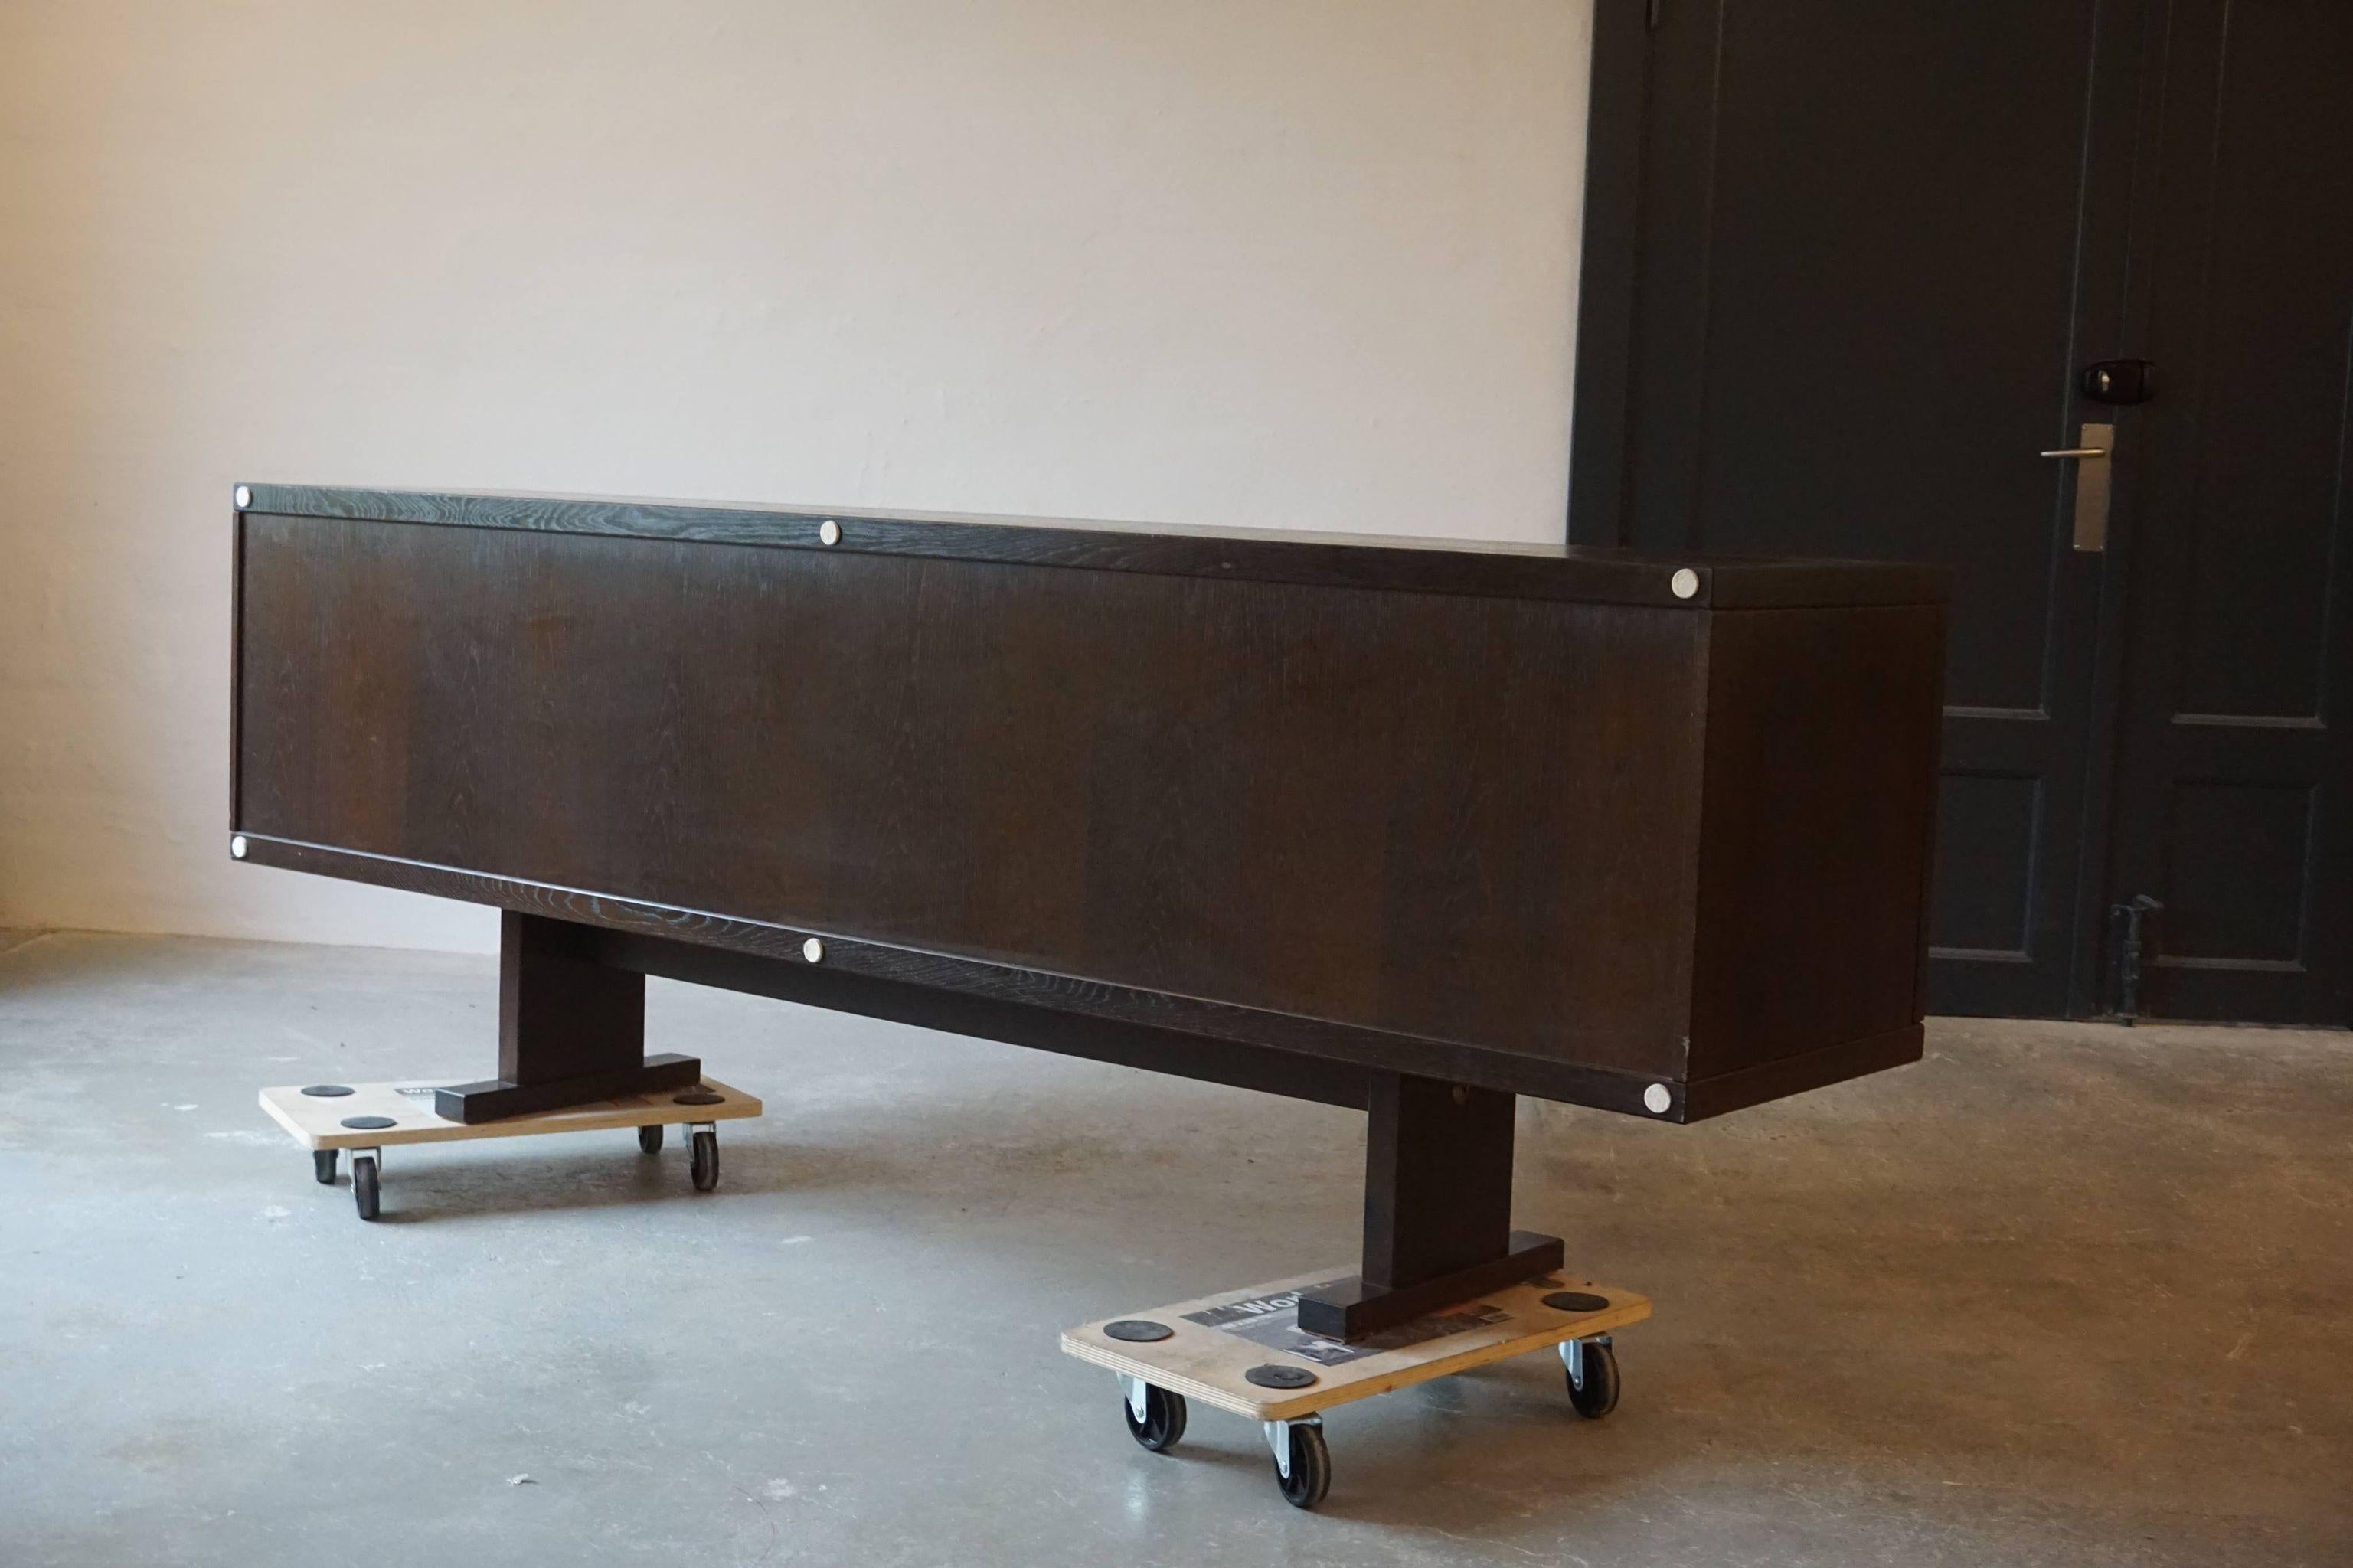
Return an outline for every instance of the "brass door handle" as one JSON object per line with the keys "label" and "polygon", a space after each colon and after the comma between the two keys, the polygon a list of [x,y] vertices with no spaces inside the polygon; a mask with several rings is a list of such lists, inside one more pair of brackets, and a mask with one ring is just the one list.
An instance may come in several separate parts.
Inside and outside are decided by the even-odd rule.
{"label": "brass door handle", "polygon": [[2041,451],[2041,458],[2080,460],[2076,475],[2072,544],[2076,552],[2095,552],[2105,550],[2110,494],[2110,467],[2116,426],[2105,423],[2085,423],[2080,428],[2080,447]]}

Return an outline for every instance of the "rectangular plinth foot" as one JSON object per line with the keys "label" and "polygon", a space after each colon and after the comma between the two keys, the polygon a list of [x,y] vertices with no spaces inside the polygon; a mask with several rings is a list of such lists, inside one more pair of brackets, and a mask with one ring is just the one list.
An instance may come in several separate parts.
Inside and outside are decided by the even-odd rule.
{"label": "rectangular plinth foot", "polygon": [[1516,1230],[1510,1235],[1508,1249],[1502,1257],[1409,1286],[1385,1287],[1355,1278],[1300,1296],[1297,1321],[1304,1331],[1345,1342],[1363,1339],[1440,1308],[1453,1305],[1561,1268],[1565,1247],[1560,1238]]}
{"label": "rectangular plinth foot", "polygon": [[440,1088],[435,1092],[435,1111],[445,1120],[469,1124],[550,1110],[622,1096],[691,1089],[701,1080],[700,1058],[673,1053],[646,1056],[640,1064],[628,1068],[527,1084],[495,1079]]}

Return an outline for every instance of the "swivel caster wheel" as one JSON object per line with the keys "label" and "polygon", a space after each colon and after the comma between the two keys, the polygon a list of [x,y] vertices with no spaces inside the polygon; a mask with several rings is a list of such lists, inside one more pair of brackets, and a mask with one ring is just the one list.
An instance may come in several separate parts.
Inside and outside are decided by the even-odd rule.
{"label": "swivel caster wheel", "polygon": [[1186,1430],[1188,1408],[1183,1396],[1133,1378],[1122,1377],[1127,1395],[1122,1409],[1129,1434],[1141,1447],[1155,1452],[1166,1452],[1176,1445]]}
{"label": "swivel caster wheel", "polygon": [[1264,1422],[1265,1434],[1274,1457],[1278,1488],[1286,1501],[1298,1509],[1313,1509],[1324,1500],[1330,1485],[1330,1462],[1320,1417],[1312,1415],[1294,1420]]}
{"label": "swivel caster wheel", "polygon": [[663,1147],[665,1129],[660,1123],[638,1128],[638,1141],[642,1152],[650,1155],[659,1153]]}
{"label": "swivel caster wheel", "polygon": [[693,1129],[691,1141],[691,1171],[694,1190],[706,1193],[715,1190],[719,1183],[719,1157],[714,1127],[704,1125]]}
{"label": "swivel caster wheel", "polygon": [[313,1150],[314,1173],[316,1181],[321,1184],[333,1184],[337,1179],[339,1151],[332,1149]]}
{"label": "swivel caster wheel", "polygon": [[1599,1419],[1614,1410],[1620,1396],[1620,1376],[1610,1337],[1605,1334],[1588,1339],[1564,1341],[1559,1347],[1570,1404],[1578,1415],[1588,1419]]}
{"label": "swivel caster wheel", "polygon": [[374,1152],[355,1154],[352,1164],[353,1190],[358,1216],[364,1221],[375,1221],[379,1215],[379,1155]]}

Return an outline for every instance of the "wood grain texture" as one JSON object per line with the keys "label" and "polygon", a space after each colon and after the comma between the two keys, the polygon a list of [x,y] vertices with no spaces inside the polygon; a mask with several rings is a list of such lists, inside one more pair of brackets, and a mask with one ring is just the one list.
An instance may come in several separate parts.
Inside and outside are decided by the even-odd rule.
{"label": "wood grain texture", "polygon": [[[1661,564],[1236,538],[894,520],[887,546],[778,544],[779,513],[747,513],[766,538],[713,540],[642,505],[263,490],[264,504],[453,512],[425,522],[254,511],[242,515],[236,821],[254,860],[457,896],[628,934],[628,963],[688,968],[688,946],[746,954],[721,981],[774,994],[839,991],[832,1004],[1044,1045],[1072,1015],[1134,1027],[1122,1049],[1139,1060],[1172,1035],[1630,1110],[1661,1085],[1678,1120],[1698,1040],[1715,1074],[1886,1034],[1885,999],[1916,992],[1918,896],[1926,786],[1881,719],[1907,701],[1935,713],[1934,681],[1842,676],[1935,642],[1937,609],[1904,599],[1913,577],[1853,577],[1896,595],[1877,609],[1724,610],[1729,566],[1693,602],[1628,599],[1617,586]],[[1784,931],[1757,925],[1776,885],[1835,866],[1847,912]],[[1790,954],[1757,957],[1770,941],[1805,943],[1803,973],[1865,970],[1863,1001],[1774,989]],[[1794,834],[1716,795],[1752,765],[1772,800],[1836,809]],[[1470,592],[1444,574],[1470,559],[1505,563],[1519,591]],[[1439,591],[1386,582],[1421,553],[1450,554]],[[1740,1010],[1761,996],[1780,1008],[1747,1044]],[[823,974],[801,973],[800,942],[825,941]],[[1361,1105],[1370,1089],[1351,1079],[1315,1091]]]}
{"label": "wood grain texture", "polygon": [[[1457,1041],[1405,1036],[840,937],[819,930],[771,925],[248,834],[247,865],[284,868],[538,913],[598,927],[607,934],[601,961],[651,975],[730,988],[817,1006],[1366,1110],[1376,1075],[1400,1071],[1621,1111],[1648,1114],[1642,1095],[1655,1084],[1672,1093],[1664,1121],[1683,1121],[1681,1085],[1643,1074],[1539,1060]],[[824,961],[812,966],[801,956],[802,943],[812,934],[825,942]]]}
{"label": "wood grain texture", "polygon": [[241,826],[259,834],[466,868],[1131,987],[1661,1076],[1679,1076],[1688,955],[1673,890],[1694,857],[1704,617],[1634,607],[1398,594],[591,536],[249,517],[248,637],[258,662],[244,699],[248,761]]}
{"label": "wood grain texture", "polygon": [[[1667,556],[1560,544],[1074,520],[827,507],[764,507],[645,500],[258,484],[249,511],[281,515],[590,534],[791,549],[824,549],[818,530],[828,519],[841,529],[840,552],[1337,586],[1700,608],[1942,601],[1947,574],[1938,568],[1898,563],[1702,552]],[[1693,570],[1698,585],[1688,598],[1672,592],[1672,575],[1682,566]]]}
{"label": "wood grain texture", "polygon": [[593,1073],[608,1074],[638,1068],[644,1057],[644,976],[599,964],[592,931],[572,923],[508,910],[501,914],[499,1034],[499,1078],[516,1087],[530,1087]]}
{"label": "wood grain texture", "polygon": [[[1535,1232],[1513,1231],[1486,1244],[1479,1255],[1442,1274],[1408,1285],[1377,1283],[1366,1271],[1381,1266],[1371,1251],[1371,1212],[1379,1201],[1374,1189],[1367,1187],[1366,1257],[1358,1275],[1302,1293],[1297,1305],[1297,1321],[1303,1331],[1341,1342],[1356,1343],[1464,1301],[1559,1269],[1566,1254],[1559,1237]],[[1461,1179],[1454,1168],[1432,1159],[1410,1179],[1424,1190],[1415,1200],[1437,1208]]]}
{"label": "wood grain texture", "polygon": [[1870,1038],[1916,1025],[1923,1016],[1928,848],[1933,832],[1943,646],[1941,616],[1932,608],[1761,611],[1714,618],[1708,653],[1709,712],[1696,922],[1690,1078],[1696,1079],[1740,1071],[1835,1042]]}
{"label": "wood grain texture", "polygon": [[1419,1078],[1401,1077],[1384,1082],[1367,1108],[1363,1283],[1375,1289],[1405,1288],[1455,1272],[1505,1253],[1510,1237],[1515,1097]]}
{"label": "wood grain texture", "polygon": [[473,1125],[628,1095],[644,1095],[692,1089],[702,1074],[701,1058],[678,1053],[660,1053],[644,1057],[627,1067],[585,1072],[530,1084],[520,1084],[503,1078],[448,1086],[437,1091],[434,1109],[444,1119]]}

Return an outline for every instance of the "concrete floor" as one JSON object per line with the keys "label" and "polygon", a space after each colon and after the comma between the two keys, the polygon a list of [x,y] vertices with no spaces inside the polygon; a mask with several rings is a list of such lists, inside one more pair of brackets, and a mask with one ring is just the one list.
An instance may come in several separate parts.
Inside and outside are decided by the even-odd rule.
{"label": "concrete floor", "polygon": [[1202,1409],[1176,1457],[1147,1455],[1123,1434],[1111,1379],[1057,1352],[1061,1326],[1350,1257],[1362,1124],[1355,1114],[659,984],[649,1034],[768,1099],[765,1120],[723,1128],[723,1189],[694,1195],[675,1144],[656,1163],[618,1132],[392,1152],[382,1223],[366,1226],[252,1103],[261,1083],[482,1073],[491,1064],[495,968],[483,958],[61,933],[0,949],[0,1563],[584,1563],[1412,1564],[2347,1564],[2353,1556],[2353,1039],[2344,1035],[1938,1022],[1925,1064],[1692,1129],[1525,1105],[1518,1221],[1569,1237],[1572,1265],[1652,1295],[1658,1316],[1619,1336],[1625,1402],[1599,1426],[1567,1413],[1556,1361],[1529,1357],[1333,1414],[1334,1490],[1314,1516],[1282,1504],[1255,1429]]}

